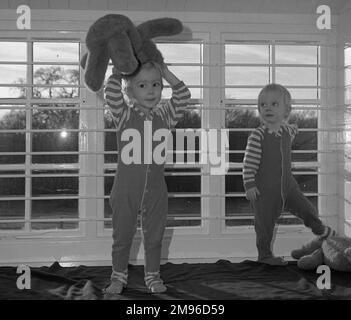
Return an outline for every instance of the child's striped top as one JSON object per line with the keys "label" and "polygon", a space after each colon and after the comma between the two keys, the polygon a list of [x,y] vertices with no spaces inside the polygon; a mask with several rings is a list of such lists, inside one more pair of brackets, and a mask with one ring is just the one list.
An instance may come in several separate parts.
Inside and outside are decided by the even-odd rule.
{"label": "child's striped top", "polygon": [[[167,128],[173,128],[183,115],[189,102],[191,95],[189,90],[182,81],[172,87],[172,96],[170,100],[163,101],[151,110],[151,116],[158,114],[166,124]],[[117,130],[118,131],[123,127],[128,120],[132,111],[132,109],[125,103],[121,89],[121,77],[113,73],[108,80],[105,89],[105,98],[107,103],[110,108]],[[138,111],[140,115],[144,115],[136,106],[134,111]]]}
{"label": "child's striped top", "polygon": [[[260,166],[261,157],[262,153],[262,148],[261,143],[264,138],[265,133],[268,132],[268,128],[263,124],[252,132],[248,138],[248,140],[245,152],[243,164],[243,179],[245,191],[249,189],[256,186],[255,178]],[[284,128],[288,132],[290,136],[292,141],[298,132],[298,129],[296,125],[287,124],[283,124],[279,130],[276,134],[280,137]]]}

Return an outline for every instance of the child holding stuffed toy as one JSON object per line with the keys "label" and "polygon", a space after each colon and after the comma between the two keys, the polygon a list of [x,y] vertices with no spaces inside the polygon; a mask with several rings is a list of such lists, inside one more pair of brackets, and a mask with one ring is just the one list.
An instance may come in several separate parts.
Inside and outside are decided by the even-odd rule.
{"label": "child holding stuffed toy", "polygon": [[248,139],[243,166],[243,181],[247,199],[251,201],[254,210],[255,220],[256,244],[258,251],[258,261],[264,263],[272,265],[287,265],[283,258],[274,256],[271,249],[274,227],[278,218],[285,209],[303,220],[304,224],[311,229],[314,234],[323,239],[335,234],[334,230],[324,225],[318,217],[317,211],[300,190],[298,185],[291,172],[291,143],[298,131],[296,126],[287,123],[291,110],[291,95],[286,88],[278,84],[269,84],[262,89],[258,97],[258,110],[262,124],[252,132]]}
{"label": "child holding stuffed toy", "polygon": [[[128,264],[130,251],[137,224],[137,214],[141,214],[142,228],[145,252],[145,282],[148,289],[153,293],[160,293],[166,291],[166,287],[160,277],[160,268],[161,246],[166,223],[168,207],[168,194],[164,176],[164,164],[156,164],[153,159],[150,164],[125,164],[121,156],[121,149],[130,142],[121,140],[122,130],[134,128],[141,134],[141,141],[144,141],[144,121],[152,121],[152,135],[156,129],[172,129],[182,115],[190,97],[190,92],[183,82],[178,79],[164,64],[160,65],[153,62],[144,63],[132,76],[122,76],[114,72],[109,78],[105,90],[106,101],[111,111],[117,130],[117,136],[119,156],[118,167],[111,193],[110,202],[113,212],[112,220],[113,230],[112,262],[113,268],[110,285],[106,289],[107,293],[119,294],[127,284],[128,276]],[[168,82],[172,89],[172,98],[165,102],[160,102],[163,86],[162,77]],[[142,156],[146,146],[141,146]]]}

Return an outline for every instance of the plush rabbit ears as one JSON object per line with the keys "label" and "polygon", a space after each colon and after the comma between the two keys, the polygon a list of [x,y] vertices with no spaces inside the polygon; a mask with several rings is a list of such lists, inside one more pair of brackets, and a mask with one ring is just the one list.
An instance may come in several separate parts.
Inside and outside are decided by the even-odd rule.
{"label": "plush rabbit ears", "polygon": [[131,74],[135,72],[140,65],[148,61],[154,61],[159,63],[163,63],[163,58],[161,53],[151,39],[160,36],[169,36],[181,33],[183,29],[183,25],[179,20],[172,18],[164,18],[149,20],[135,27],[129,18],[123,15],[113,14],[109,14],[98,19],[89,29],[86,38],[87,53],[81,58],[81,65],[85,72],[84,78],[86,84],[89,89],[95,92],[100,90],[103,84],[109,60],[111,59],[113,64],[117,71],[123,74]]}

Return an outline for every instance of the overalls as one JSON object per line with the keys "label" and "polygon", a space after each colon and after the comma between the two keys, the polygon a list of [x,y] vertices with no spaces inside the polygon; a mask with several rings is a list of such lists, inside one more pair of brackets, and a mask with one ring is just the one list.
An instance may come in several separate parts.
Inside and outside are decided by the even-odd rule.
{"label": "overalls", "polygon": [[[319,235],[323,233],[325,228],[318,216],[317,211],[307,198],[304,196],[291,172],[291,136],[289,132],[286,128],[281,127],[278,133],[269,132],[267,127],[262,126],[255,130],[259,137],[261,153],[258,169],[255,175],[255,181],[252,185],[246,184],[245,189],[256,185],[260,193],[256,200],[252,202],[255,218],[256,244],[258,251],[258,256],[259,260],[273,256],[271,245],[272,245],[273,233],[276,222],[282,212],[287,211],[293,214],[302,220],[305,226],[311,228],[314,234]],[[244,169],[248,159],[247,155],[249,146],[248,143],[244,164]]]}
{"label": "overalls", "polygon": [[[110,196],[110,203],[113,213],[112,217],[113,233],[112,258],[113,270],[117,272],[125,272],[128,267],[129,256],[132,243],[137,227],[137,217],[140,213],[145,253],[145,272],[159,272],[162,240],[166,224],[168,209],[168,193],[164,175],[164,163],[160,164],[154,162],[152,154],[150,156],[150,161],[144,162],[144,148],[144,121],[152,121],[152,134],[159,129],[169,129],[176,124],[190,97],[190,93],[182,81],[173,88],[173,94],[166,107],[161,108],[157,106],[150,111],[148,117],[136,106],[132,108],[126,106],[120,91],[120,83],[111,75],[106,87],[106,100],[111,109],[117,128],[117,140],[119,156],[117,170]],[[121,141],[121,135],[124,129],[135,129],[140,133],[141,141],[141,164],[125,164],[121,156],[122,149],[131,141]],[[152,152],[157,145],[161,142],[152,142]]]}

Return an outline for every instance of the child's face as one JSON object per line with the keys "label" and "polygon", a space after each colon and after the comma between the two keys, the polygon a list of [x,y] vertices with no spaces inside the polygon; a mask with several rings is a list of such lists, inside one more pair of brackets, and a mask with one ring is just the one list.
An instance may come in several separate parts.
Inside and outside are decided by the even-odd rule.
{"label": "child's face", "polygon": [[263,92],[259,99],[258,103],[259,111],[261,117],[264,122],[268,124],[275,125],[280,124],[288,117],[289,113],[288,109],[285,104],[283,94],[278,91],[268,90],[270,91]]}
{"label": "child's face", "polygon": [[136,77],[132,79],[131,84],[131,94],[137,101],[140,105],[146,108],[152,108],[156,106],[159,102],[161,98],[162,90],[162,79],[159,71],[155,68],[145,68],[140,71]]}

